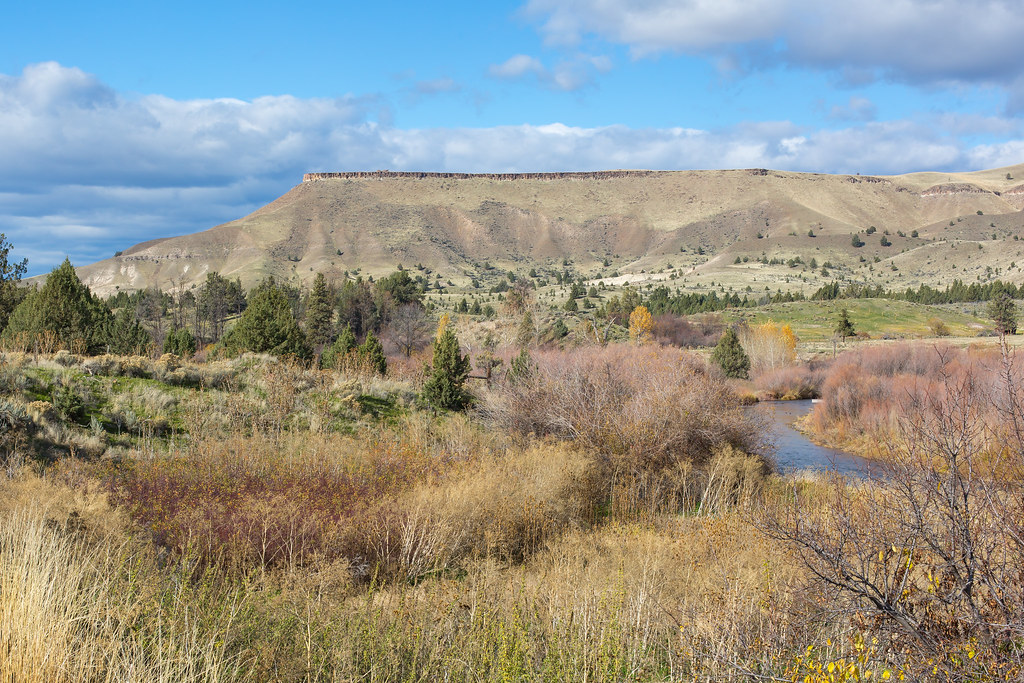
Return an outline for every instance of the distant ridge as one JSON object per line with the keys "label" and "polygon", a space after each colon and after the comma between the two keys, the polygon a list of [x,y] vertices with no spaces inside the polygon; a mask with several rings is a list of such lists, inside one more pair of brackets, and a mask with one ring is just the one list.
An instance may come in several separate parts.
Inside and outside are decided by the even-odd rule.
{"label": "distant ridge", "polygon": [[[319,271],[336,283],[346,277],[387,275],[401,264],[457,290],[489,289],[508,273],[549,272],[570,266],[577,273],[639,283],[668,282],[682,287],[751,292],[782,288],[809,292],[834,279],[902,288],[923,283],[943,287],[953,279],[1024,281],[1024,164],[1018,166],[962,173],[922,172],[893,176],[805,173],[758,168],[680,171],[623,169],[583,172],[475,173],[379,170],[305,173],[296,187],[249,215],[195,234],[149,240],[123,250],[116,256],[78,269],[82,279],[100,295],[154,286],[165,290],[196,287],[214,270],[249,287],[270,276],[307,286]],[[865,238],[863,247],[854,246],[856,232]]]}
{"label": "distant ridge", "polygon": [[371,171],[339,172],[316,172],[303,174],[303,182],[311,182],[321,180],[348,179],[356,180],[369,179],[480,179],[510,181],[520,180],[607,179],[645,177],[662,173],[671,173],[667,171],[637,170],[612,170],[588,172],[538,172],[516,173],[464,173],[442,172],[407,172],[384,170]]}

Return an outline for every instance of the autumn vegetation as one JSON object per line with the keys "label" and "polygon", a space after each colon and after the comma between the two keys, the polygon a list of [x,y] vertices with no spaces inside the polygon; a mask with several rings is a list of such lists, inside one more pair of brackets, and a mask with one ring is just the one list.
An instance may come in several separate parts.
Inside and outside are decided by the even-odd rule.
{"label": "autumn vegetation", "polygon": [[[1024,467],[1024,367],[1006,344],[966,349],[923,343],[858,348],[830,357],[798,358],[798,338],[784,321],[726,327],[720,320],[674,318],[639,301],[613,321],[593,315],[561,335],[524,285],[495,316],[429,309],[408,273],[376,281],[318,282],[304,294],[272,280],[243,295],[218,276],[191,298],[174,296],[156,324],[98,302],[84,288],[64,287],[84,315],[103,322],[103,332],[53,331],[42,315],[14,306],[0,367],[0,674],[17,681],[146,680],[589,680],[1018,680],[1022,674]],[[764,398],[821,398],[803,426],[814,438],[871,456],[881,470],[861,479],[780,470],[761,413],[742,404],[752,392]],[[150,335],[150,345],[125,353],[108,353],[115,324]],[[727,338],[730,356],[679,347],[684,336],[711,347]],[[727,377],[737,349],[747,360],[748,379]],[[48,284],[29,297],[62,301]]]}

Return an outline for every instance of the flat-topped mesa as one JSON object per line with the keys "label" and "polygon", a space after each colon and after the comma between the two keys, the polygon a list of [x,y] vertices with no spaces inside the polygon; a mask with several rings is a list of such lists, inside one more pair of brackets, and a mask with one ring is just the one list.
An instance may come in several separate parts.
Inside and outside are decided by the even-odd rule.
{"label": "flat-topped mesa", "polygon": [[304,173],[303,182],[309,182],[323,180],[346,179],[352,180],[363,179],[478,179],[508,181],[522,180],[607,179],[651,176],[660,173],[659,171],[643,170],[616,170],[589,172],[547,172],[525,173],[465,173],[443,172],[410,172],[380,170],[376,171],[326,172]]}

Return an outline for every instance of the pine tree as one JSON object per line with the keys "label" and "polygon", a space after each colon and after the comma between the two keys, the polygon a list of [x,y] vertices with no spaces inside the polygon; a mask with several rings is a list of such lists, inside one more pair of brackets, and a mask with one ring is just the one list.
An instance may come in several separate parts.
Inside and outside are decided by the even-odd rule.
{"label": "pine tree", "polygon": [[372,369],[379,375],[384,376],[387,371],[387,361],[384,353],[382,344],[372,331],[369,331],[363,343],[358,349],[358,353],[361,359]]}
{"label": "pine tree", "polygon": [[528,309],[524,314],[517,331],[517,343],[522,348],[527,348],[533,343],[535,333],[533,315]]}
{"label": "pine tree", "polygon": [[840,310],[839,318],[834,332],[841,337],[845,343],[846,338],[855,334],[855,329],[852,322],[849,319],[847,309],[844,308]]}
{"label": "pine tree", "polygon": [[720,366],[727,377],[744,379],[749,378],[750,360],[740,344],[737,334],[732,328],[728,328],[723,334],[713,352],[712,357],[713,362]]}
{"label": "pine tree", "polygon": [[423,398],[429,404],[438,410],[461,410],[469,404],[471,398],[464,386],[470,370],[469,357],[461,354],[458,340],[453,330],[447,328],[434,340],[433,351],[433,363],[426,367],[427,378],[423,390]]}
{"label": "pine tree", "polygon": [[1012,298],[1005,292],[1001,292],[991,300],[988,306],[988,316],[993,319],[996,331],[1000,334],[1016,334],[1017,330],[1017,317],[1016,306]]}
{"label": "pine tree", "polygon": [[237,323],[224,338],[224,345],[233,352],[248,351],[278,355],[292,354],[302,359],[309,359],[312,355],[305,336],[295,319],[291,304],[285,291],[270,277],[251,292],[247,308]]}
{"label": "pine tree", "polygon": [[317,273],[307,302],[305,314],[305,328],[308,341],[315,349],[320,349],[330,341],[333,327],[334,303],[334,298],[323,274]]}

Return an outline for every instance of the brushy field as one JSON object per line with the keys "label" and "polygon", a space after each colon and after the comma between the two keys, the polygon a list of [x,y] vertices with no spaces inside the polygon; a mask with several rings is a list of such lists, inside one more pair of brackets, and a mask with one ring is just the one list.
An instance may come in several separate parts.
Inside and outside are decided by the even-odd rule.
{"label": "brushy field", "polygon": [[[473,386],[478,402],[468,414],[436,414],[418,404],[419,373],[388,378],[312,370],[253,355],[204,365],[161,359],[6,354],[0,367],[0,454],[0,673],[15,681],[186,680],[558,680],[1013,680],[1020,675],[1020,497],[1012,486],[994,486],[991,468],[978,478],[919,438],[924,432],[896,419],[887,435],[906,454],[903,479],[849,482],[820,475],[781,477],[772,473],[769,445],[726,381],[700,358],[669,347],[615,345],[533,352],[528,372]],[[991,421],[1003,431],[962,451],[972,464],[990,463],[993,443],[1006,445],[998,482],[1020,482],[1011,417],[1020,408],[1007,399]],[[936,487],[967,492],[968,510],[954,505],[956,528],[985,551],[983,561],[964,556],[963,543],[942,537],[943,502],[925,495]],[[828,406],[841,406],[842,357],[832,367],[808,369],[801,380],[820,388]],[[938,365],[911,349],[899,367],[950,388]],[[994,392],[1010,368],[993,356],[995,374],[977,374],[968,354],[956,366]],[[874,426],[868,404],[840,419]],[[897,361],[850,359],[879,373]],[[919,499],[927,501],[916,527],[905,521]]]}

